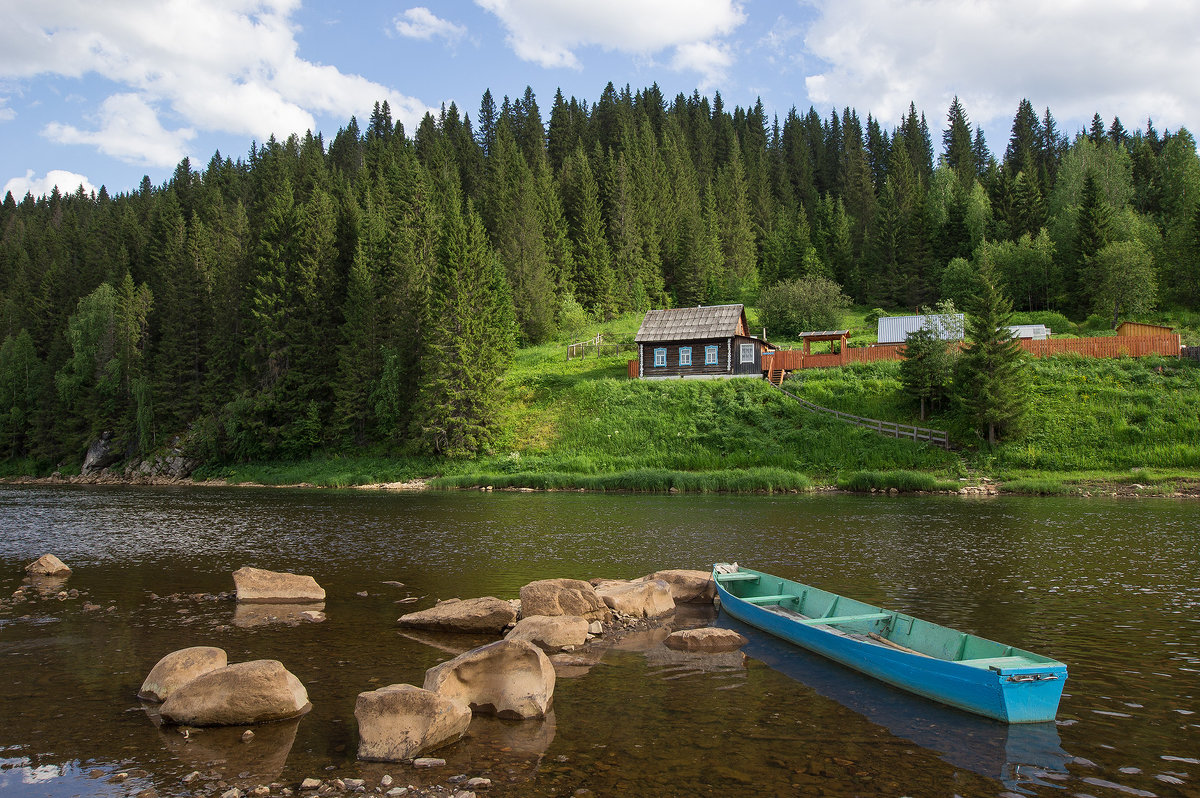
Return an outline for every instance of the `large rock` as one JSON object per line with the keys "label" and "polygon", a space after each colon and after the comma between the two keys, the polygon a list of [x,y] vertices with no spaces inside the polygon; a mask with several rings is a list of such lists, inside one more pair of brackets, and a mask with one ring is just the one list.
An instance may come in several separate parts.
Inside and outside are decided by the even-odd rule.
{"label": "large rock", "polygon": [[420,629],[478,634],[499,634],[516,620],[517,613],[510,602],[492,597],[482,597],[473,599],[444,601],[430,608],[401,616],[397,621],[401,626]]}
{"label": "large rock", "polygon": [[98,472],[122,459],[123,453],[121,444],[115,440],[111,432],[105,430],[98,439],[89,445],[81,469],[81,474],[86,476]]}
{"label": "large rock", "polygon": [[327,594],[311,576],[275,572],[246,566],[233,573],[237,596],[237,601],[251,603],[273,603],[296,604],[323,602]]}
{"label": "large rock", "polygon": [[654,618],[674,611],[675,605],[670,586],[664,580],[650,580],[624,583],[620,582],[606,582],[595,588],[596,592],[608,607],[620,614],[628,616]]}
{"label": "large rock", "polygon": [[670,585],[672,596],[676,603],[713,602],[717,596],[716,586],[710,572],[696,570],[675,569],[658,571],[643,577],[636,581],[662,580]]}
{"label": "large rock", "polygon": [[586,643],[589,632],[589,623],[586,619],[576,616],[528,616],[521,619],[506,636],[506,640],[522,640],[530,642],[548,651],[555,652],[567,647],[581,646]]}
{"label": "large rock", "polygon": [[45,554],[26,566],[25,570],[29,576],[36,577],[56,576],[63,577],[71,574],[71,569],[53,554]]}
{"label": "large rock", "polygon": [[358,758],[371,761],[397,761],[411,758],[460,739],[471,724],[472,712],[467,706],[437,693],[405,684],[395,684],[373,691],[359,693],[354,711],[359,731]]}
{"label": "large rock", "polygon": [[691,652],[705,652],[716,653],[734,651],[745,645],[749,641],[746,637],[735,631],[729,629],[711,628],[691,629],[674,632],[664,640],[664,644],[673,650]]}
{"label": "large rock", "polygon": [[523,616],[543,615],[548,616],[571,615],[582,617],[588,620],[611,621],[611,614],[590,583],[574,579],[549,579],[532,582],[521,588],[520,593]]}
{"label": "large rock", "polygon": [[257,660],[227,666],[201,675],[175,689],[161,706],[160,715],[168,722],[198,726],[212,726],[252,724],[287,719],[303,714],[311,708],[305,687],[277,660]]}
{"label": "large rock", "polygon": [[138,692],[138,697],[150,701],[161,702],[183,685],[204,674],[228,666],[227,653],[218,647],[198,646],[175,651],[162,657],[149,673]]}
{"label": "large rock", "polygon": [[502,640],[465,653],[426,671],[424,688],[438,693],[478,713],[518,719],[544,716],[552,701],[556,677],[552,664],[540,648],[526,641]]}

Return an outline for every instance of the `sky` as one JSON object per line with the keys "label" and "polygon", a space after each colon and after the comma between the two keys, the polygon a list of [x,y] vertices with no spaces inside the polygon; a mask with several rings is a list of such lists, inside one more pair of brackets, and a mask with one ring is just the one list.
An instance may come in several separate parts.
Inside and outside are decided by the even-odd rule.
{"label": "sky", "polygon": [[517,98],[530,86],[547,121],[556,90],[593,103],[609,82],[637,90],[657,82],[665,95],[720,92],[727,108],[752,106],[760,97],[770,116],[815,107],[822,115],[849,106],[893,129],[912,101],[927,117],[938,148],[951,98],[959,96],[973,125],[981,126],[992,151],[1002,157],[1017,104],[1027,97],[1040,112],[1049,107],[1063,133],[1077,133],[1098,111],[1107,123],[1118,115],[1127,129],[1143,128],[1150,117],[1158,130],[1200,126],[1200,4],[1192,0],[472,0],[353,0],[0,0],[0,185],[16,197],[106,186],[111,195],[136,189],[144,176],[161,185],[185,156],[201,170],[216,151],[235,159],[246,157],[253,142],[312,130],[330,140],[354,116],[365,123],[376,101],[385,100],[410,134],[424,114],[452,102],[474,119],[484,92]]}

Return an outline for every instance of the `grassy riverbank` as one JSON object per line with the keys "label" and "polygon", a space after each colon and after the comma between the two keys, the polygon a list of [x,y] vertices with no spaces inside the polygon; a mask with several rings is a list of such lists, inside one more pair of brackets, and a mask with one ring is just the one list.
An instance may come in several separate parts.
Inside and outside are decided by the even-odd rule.
{"label": "grassy riverbank", "polygon": [[[1007,491],[1035,494],[1068,494],[1099,490],[1154,494],[1193,492],[1200,481],[1200,366],[1166,358],[1101,360],[1066,357],[1030,362],[1032,405],[1023,432],[990,449],[947,407],[924,424],[949,430],[961,447],[955,453],[882,436],[806,411],[761,380],[633,382],[624,375],[631,351],[567,361],[561,344],[522,349],[507,376],[509,401],[500,420],[503,432],[492,454],[468,460],[331,456],[303,462],[202,468],[195,476],[241,482],[346,486],[426,480],[433,487],[472,487],[707,492],[801,491],[828,486],[845,489],[954,490],[965,484],[994,483]],[[797,372],[788,389],[818,404],[864,416],[916,424],[915,407],[901,390],[896,362]],[[632,339],[637,319],[623,318],[604,326],[606,340]]]}
{"label": "grassy riverbank", "polygon": [[[563,342],[521,349],[506,377],[508,400],[498,421],[501,432],[491,453],[473,459],[328,454],[300,462],[202,466],[195,479],[270,485],[350,486],[416,484],[456,488],[469,487],[706,492],[802,491],[821,488],[944,491],[979,484],[1000,485],[1002,490],[1030,494],[1071,494],[1098,490],[1140,494],[1200,493],[1200,365],[1166,358],[1104,360],[1064,357],[1030,362],[1032,405],[1023,431],[989,449],[952,408],[940,408],[924,425],[947,430],[960,447],[954,452],[885,437],[808,411],[761,380],[669,381],[628,380],[625,372],[639,318],[629,316],[586,330],[576,340],[602,332],[606,341],[626,342],[623,351],[567,361]],[[792,375],[787,389],[822,406],[889,421],[917,424],[916,407],[900,389],[898,363],[877,363],[843,368],[806,370]],[[867,335],[861,312],[851,316],[857,336]],[[18,463],[7,463],[8,475],[32,472]]]}

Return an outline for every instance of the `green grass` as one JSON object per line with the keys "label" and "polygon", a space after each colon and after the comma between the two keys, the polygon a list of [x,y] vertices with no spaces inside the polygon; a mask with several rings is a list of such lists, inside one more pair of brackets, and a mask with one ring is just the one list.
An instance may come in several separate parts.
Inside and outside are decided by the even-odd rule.
{"label": "green grass", "polygon": [[1046,478],[1028,478],[1008,481],[1003,484],[1002,489],[1005,493],[1036,495],[1064,495],[1074,492],[1059,480]]}
{"label": "green grass", "polygon": [[858,471],[838,480],[838,488],[845,490],[860,492],[895,489],[901,492],[915,492],[958,491],[959,485],[957,481],[938,479],[933,474],[904,470],[892,471]]}

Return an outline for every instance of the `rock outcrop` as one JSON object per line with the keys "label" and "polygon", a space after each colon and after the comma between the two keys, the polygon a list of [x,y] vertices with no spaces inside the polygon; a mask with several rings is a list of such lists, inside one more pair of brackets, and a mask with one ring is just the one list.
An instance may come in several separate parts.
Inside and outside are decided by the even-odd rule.
{"label": "rock outcrop", "polygon": [[228,666],[227,655],[223,649],[205,646],[198,646],[175,651],[162,657],[152,669],[144,681],[138,693],[138,697],[149,701],[162,702],[180,687],[204,674]]}
{"label": "rock outcrop", "polygon": [[325,590],[319,586],[312,576],[275,572],[246,566],[233,573],[238,602],[299,604],[323,602],[326,596]]}
{"label": "rock outcrop", "polygon": [[27,565],[25,569],[27,574],[32,577],[64,577],[71,574],[71,569],[56,556],[52,554],[44,554],[35,561]]}
{"label": "rock outcrop", "polygon": [[437,693],[405,684],[394,684],[377,690],[359,693],[354,710],[359,732],[358,758],[370,761],[398,761],[412,758],[460,739],[471,724],[472,713],[469,707]]}
{"label": "rock outcrop", "polygon": [[658,571],[634,581],[644,581],[661,580],[667,582],[670,587],[673,599],[677,603],[696,603],[703,602],[710,603],[714,601],[717,595],[715,583],[712,579],[710,572],[705,571],[680,569]]}
{"label": "rock outcrop", "polygon": [[89,475],[100,471],[107,467],[120,461],[124,455],[121,444],[115,440],[111,432],[105,430],[100,437],[89,445],[81,469],[81,475]]}
{"label": "rock outcrop", "polygon": [[482,597],[473,599],[444,601],[430,608],[401,616],[397,621],[402,627],[473,634],[499,634],[516,621],[517,613],[510,602],[492,597]]}
{"label": "rock outcrop", "polygon": [[544,615],[549,616],[569,615],[578,616],[586,619],[607,622],[611,621],[611,613],[589,582],[573,579],[549,579],[531,582],[520,589],[522,612],[524,616]]}
{"label": "rock outcrop", "polygon": [[556,677],[553,665],[540,648],[526,641],[502,640],[470,651],[426,671],[424,689],[436,692],[480,714],[494,714],[500,717],[519,719],[544,716],[552,701]]}
{"label": "rock outcrop", "polygon": [[558,652],[565,648],[581,646],[586,643],[589,633],[589,623],[586,619],[576,616],[528,616],[521,619],[506,636],[507,640],[522,640],[530,642],[550,652]]}
{"label": "rock outcrop", "polygon": [[205,673],[176,688],[161,705],[160,713],[164,720],[172,723],[199,726],[214,726],[252,724],[287,719],[303,714],[311,708],[305,687],[277,660],[257,660],[231,665]]}
{"label": "rock outcrop", "polygon": [[646,581],[626,582],[605,582],[596,587],[595,591],[608,607],[619,614],[636,617],[655,618],[674,611],[675,607],[671,589],[667,582],[655,579]]}
{"label": "rock outcrop", "polygon": [[749,641],[746,637],[735,631],[728,629],[709,627],[672,632],[664,641],[664,645],[673,650],[691,652],[708,652],[715,653],[735,651],[745,645]]}

